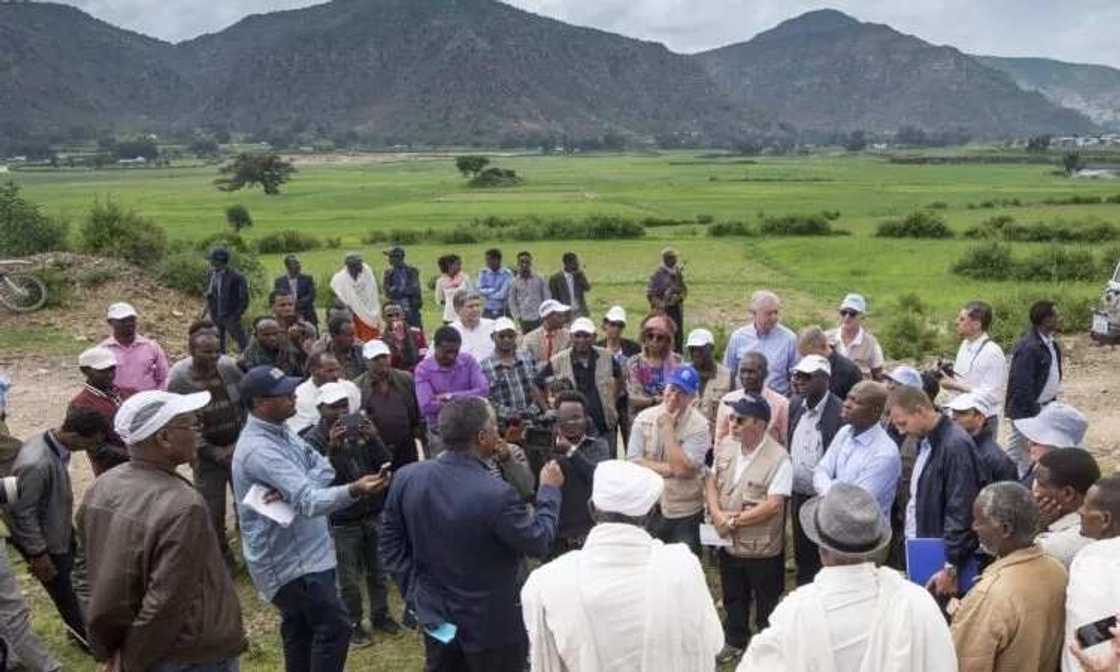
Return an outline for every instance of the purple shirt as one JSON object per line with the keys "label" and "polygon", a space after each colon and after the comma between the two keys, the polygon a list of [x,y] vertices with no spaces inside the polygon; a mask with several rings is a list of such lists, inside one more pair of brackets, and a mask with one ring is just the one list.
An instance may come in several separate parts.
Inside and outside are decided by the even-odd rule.
{"label": "purple shirt", "polygon": [[438,416],[444,402],[437,398],[440,394],[449,394],[453,397],[468,396],[487,398],[489,393],[489,385],[478,362],[469,354],[461,352],[452,367],[442,368],[431,353],[417,365],[414,375],[417,397],[421,412],[433,430],[438,428]]}
{"label": "purple shirt", "polygon": [[114,380],[116,386],[122,388],[131,388],[137,391],[162,390],[167,388],[169,365],[168,360],[159,343],[138,334],[130,346],[121,345],[111,336],[99,344],[113,352],[117,364]]}

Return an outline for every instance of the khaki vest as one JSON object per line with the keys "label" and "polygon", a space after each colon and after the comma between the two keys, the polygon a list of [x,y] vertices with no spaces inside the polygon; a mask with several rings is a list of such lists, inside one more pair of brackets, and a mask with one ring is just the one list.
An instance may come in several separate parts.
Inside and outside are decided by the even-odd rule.
{"label": "khaki vest", "polygon": [[[704,491],[703,470],[699,470],[694,476],[686,479],[672,478],[664,478],[664,489],[660,502],[661,513],[663,517],[671,519],[688,517],[702,511],[704,506]],[[640,433],[644,440],[643,458],[650,461],[668,462],[657,426],[657,418],[665,412],[663,404],[642,411],[635,419],[630,432]],[[679,442],[698,435],[705,437],[705,442],[709,441],[708,437],[708,424],[706,418],[693,408],[689,408],[686,416],[676,427],[675,436]]]}
{"label": "khaki vest", "polygon": [[[727,437],[718,445],[714,466],[720,509],[728,513],[735,513],[765,502],[768,496],[769,487],[779,468],[789,457],[785,450],[767,433],[762,443],[757,449],[753,460],[743,473],[738,483],[734,483],[735,465],[741,454],[741,443],[737,438]],[[735,530],[732,537],[733,546],[727,549],[731,555],[744,558],[770,558],[782,553],[784,537],[785,509],[784,503],[778,514],[760,524]]]}
{"label": "khaki vest", "polygon": [[698,411],[708,419],[710,433],[714,440],[716,429],[716,421],[722,398],[732,390],[732,377],[730,371],[724,365],[716,363],[716,374],[707,383],[704,387],[703,393],[697,397],[694,403]]}
{"label": "khaki vest", "polygon": [[[597,354],[594,375],[594,380],[599,396],[604,417],[609,428],[617,428],[618,420],[616,401],[616,383],[613,375],[613,358],[608,350],[593,345],[594,350]],[[574,385],[576,381],[573,370],[571,350],[567,349],[553,357],[550,362],[552,367],[553,374],[558,378],[570,380]]]}

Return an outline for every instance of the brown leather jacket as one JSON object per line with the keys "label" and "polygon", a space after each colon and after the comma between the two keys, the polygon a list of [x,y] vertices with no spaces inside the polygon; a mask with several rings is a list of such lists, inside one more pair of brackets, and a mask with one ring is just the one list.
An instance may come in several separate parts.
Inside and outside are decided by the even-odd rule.
{"label": "brown leather jacket", "polygon": [[223,561],[204,500],[184,478],[149,463],[135,460],[104,473],[91,486],[78,513],[78,528],[86,553],[91,592],[87,614],[89,635],[99,659],[119,651],[125,672],[141,672],[161,661],[192,664],[215,662],[241,654],[246,643],[238,597]]}

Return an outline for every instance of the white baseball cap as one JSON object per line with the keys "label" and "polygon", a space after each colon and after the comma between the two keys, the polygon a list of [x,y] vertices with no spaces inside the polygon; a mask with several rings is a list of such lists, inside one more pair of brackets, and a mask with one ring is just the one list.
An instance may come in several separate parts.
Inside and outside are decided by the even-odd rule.
{"label": "white baseball cap", "polygon": [[573,334],[578,333],[582,333],[591,335],[595,335],[596,331],[595,324],[589,318],[581,317],[573,321],[568,331]]}
{"label": "white baseball cap", "polygon": [[605,315],[605,320],[609,322],[623,323],[623,324],[627,323],[627,314],[625,310],[622,306],[615,305],[610,308]]}
{"label": "white baseball cap", "polygon": [[114,418],[114,430],[127,445],[135,445],[154,435],[177,416],[198,410],[209,404],[212,395],[207,391],[184,395],[156,390],[139,392],[126,400],[117,411]]}
{"label": "white baseball cap", "polygon": [[840,306],[839,310],[853,310],[861,314],[865,314],[867,310],[867,303],[865,298],[861,295],[857,293],[850,293],[845,296]]}
{"label": "white baseball cap", "polygon": [[992,416],[992,404],[981,395],[973,393],[963,393],[954,397],[948,402],[947,406],[950,410],[960,412],[974,410],[987,417]]}
{"label": "white baseball cap", "polygon": [[1028,418],[1017,419],[1013,421],[1014,427],[1030,441],[1037,444],[1059,448],[1081,447],[1088,425],[1085,416],[1075,408],[1063,402],[1056,401],[1044,406],[1038,415]]}
{"label": "white baseball cap", "polygon": [[317,398],[317,405],[332,405],[340,401],[345,400],[349,401],[350,397],[347,388],[338,382],[330,382],[324,384],[318,389]]}
{"label": "white baseball cap", "polygon": [[114,354],[109,349],[99,346],[84,350],[78,357],[78,366],[84,368],[88,368],[96,370],[104,370],[113,367],[117,365]]}
{"label": "white baseball cap", "polygon": [[503,316],[496,319],[494,323],[492,333],[495,334],[507,331],[519,332],[517,325],[511,318]]}
{"label": "white baseball cap", "polygon": [[918,389],[924,389],[921,375],[919,371],[913,367],[901,365],[893,369],[886,377],[897,384]]}
{"label": "white baseball cap", "polygon": [[550,299],[541,303],[539,310],[539,315],[542,319],[553,313],[561,313],[570,311],[570,307],[554,299]]}
{"label": "white baseball cap", "polygon": [[384,341],[380,340],[372,340],[365,343],[362,350],[363,357],[367,360],[372,360],[384,355],[391,355],[390,349]]}
{"label": "white baseball cap", "polygon": [[817,372],[823,372],[831,376],[831,367],[828,359],[820,355],[813,354],[802,357],[792,371],[811,375]]}
{"label": "white baseball cap", "polygon": [[137,316],[138,314],[135,308],[130,304],[126,302],[118,302],[110,305],[107,312],[107,319],[112,320],[119,320]]}
{"label": "white baseball cap", "polygon": [[691,330],[686,340],[686,347],[702,347],[714,344],[714,337],[711,331],[701,328]]}

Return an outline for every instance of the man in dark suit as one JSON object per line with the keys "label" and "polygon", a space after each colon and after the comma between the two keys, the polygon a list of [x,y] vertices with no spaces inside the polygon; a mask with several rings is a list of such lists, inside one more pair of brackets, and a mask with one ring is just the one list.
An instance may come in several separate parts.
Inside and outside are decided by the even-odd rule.
{"label": "man in dark suit", "polygon": [[296,313],[304,320],[318,327],[317,313],[314,305],[316,293],[315,279],[309,275],[301,273],[301,265],[295,254],[286,256],[284,262],[287,272],[286,274],[276,278],[274,282],[274,291],[294,296]]}
{"label": "man in dark suit", "polygon": [[567,252],[562,255],[563,270],[550,277],[549,287],[552,298],[559,301],[563,304],[570,306],[573,316],[581,316],[585,317],[589,315],[585,294],[591,290],[591,286],[580,266],[577,255],[572,252]]}
{"label": "man in dark suit", "polygon": [[440,436],[445,450],[437,458],[406,466],[394,478],[384,510],[381,557],[425,633],[426,672],[486,671],[491,672],[521,672],[525,665],[528,643],[518,596],[523,556],[545,557],[555,540],[564,475],[555,460],[543,466],[534,509],[524,502],[511,485],[489,471],[486,465],[502,444],[493,410],[483,398],[459,397],[446,402],[439,415]]}
{"label": "man in dark suit", "polygon": [[[1004,412],[1008,419],[1013,420],[1036,417],[1043,407],[1056,399],[1061,390],[1062,368],[1062,355],[1060,345],[1054,337],[1058,327],[1058,313],[1052,301],[1039,301],[1031,306],[1029,315],[1032,326],[1016,344],[1013,350],[1010,363]],[[1020,476],[1025,475],[1031,465],[1027,452],[1028,444],[1012,422],[1012,429],[1007,451],[1019,469]]]}
{"label": "man in dark suit", "polygon": [[421,311],[423,303],[418,269],[405,263],[405,250],[399,246],[394,246],[385,251],[390,265],[385,270],[383,275],[382,288],[390,303],[394,303],[400,306],[405,312],[405,319],[408,325],[423,330]]}
{"label": "man in dark suit", "polygon": [[806,536],[800,523],[799,513],[802,506],[816,494],[813,484],[813,471],[833,440],[838,430],[846,423],[841,417],[842,400],[830,391],[831,368],[827,359],[818,355],[810,355],[803,358],[793,370],[791,381],[796,394],[790,401],[788,426],[789,448],[794,467],[794,479],[792,497],[792,512],[797,586],[812,582],[821,566],[817,545]]}
{"label": "man in dark suit", "polygon": [[217,327],[221,352],[227,352],[227,334],[237,343],[239,351],[244,351],[247,346],[248,340],[242,324],[242,317],[249,304],[249,290],[247,281],[243,275],[229,267],[230,253],[227,249],[219,247],[210,252],[209,259],[211,265],[206,296],[208,314]]}

